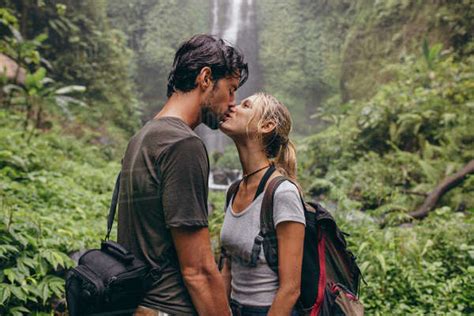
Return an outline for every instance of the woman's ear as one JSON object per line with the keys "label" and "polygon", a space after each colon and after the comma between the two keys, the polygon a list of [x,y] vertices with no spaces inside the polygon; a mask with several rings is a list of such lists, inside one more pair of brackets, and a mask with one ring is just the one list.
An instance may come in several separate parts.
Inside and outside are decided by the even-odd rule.
{"label": "woman's ear", "polygon": [[212,70],[207,66],[203,67],[196,78],[196,83],[200,89],[204,91],[208,89],[213,84],[212,77]]}
{"label": "woman's ear", "polygon": [[275,122],[270,120],[270,121],[265,122],[261,127],[261,131],[264,135],[265,134],[272,132],[276,127],[276,123]]}

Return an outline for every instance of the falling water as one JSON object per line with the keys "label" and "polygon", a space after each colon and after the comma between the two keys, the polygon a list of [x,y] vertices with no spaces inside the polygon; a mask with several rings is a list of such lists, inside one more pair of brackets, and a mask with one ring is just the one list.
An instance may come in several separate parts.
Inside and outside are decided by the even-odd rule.
{"label": "falling water", "polygon": [[[211,0],[211,15],[212,19],[211,28],[211,34],[215,35],[238,47],[245,54],[245,59],[249,65],[249,71],[250,75],[248,81],[237,91],[237,102],[249,95],[261,89],[261,78],[260,69],[257,58],[258,56],[258,46],[257,27],[255,19],[255,1],[251,0]],[[196,132],[201,136],[205,143],[209,153],[218,152],[222,152],[227,145],[231,144],[231,140],[219,131],[213,131],[202,124],[196,128]]]}
{"label": "falling water", "polygon": [[239,29],[239,27],[242,23],[241,14],[240,10],[241,12],[242,1],[240,0],[233,0],[235,1],[231,1],[230,10],[230,19],[229,23],[222,33],[222,38],[223,38],[231,43],[236,44],[237,44],[237,37]]}

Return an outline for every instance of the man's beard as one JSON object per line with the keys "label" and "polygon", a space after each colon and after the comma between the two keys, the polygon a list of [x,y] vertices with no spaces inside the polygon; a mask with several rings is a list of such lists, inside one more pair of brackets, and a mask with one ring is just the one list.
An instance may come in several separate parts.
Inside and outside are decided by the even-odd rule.
{"label": "man's beard", "polygon": [[206,105],[208,106],[203,107],[201,111],[201,122],[208,126],[210,128],[214,130],[218,129],[220,121],[220,120],[217,114],[213,112],[210,105]]}

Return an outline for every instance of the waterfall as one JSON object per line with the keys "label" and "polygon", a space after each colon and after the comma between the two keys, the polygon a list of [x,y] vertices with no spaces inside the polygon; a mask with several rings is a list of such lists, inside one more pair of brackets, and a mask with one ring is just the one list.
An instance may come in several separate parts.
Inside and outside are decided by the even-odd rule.
{"label": "waterfall", "polygon": [[227,26],[222,34],[222,38],[223,38],[233,44],[237,44],[237,37],[239,29],[239,27],[242,23],[240,11],[241,11],[241,5],[242,1],[240,0],[233,0],[235,1],[231,1],[229,18],[229,22]]}
{"label": "waterfall", "polygon": [[[237,45],[244,54],[246,60],[249,65],[249,79],[237,92],[237,104],[242,99],[261,89],[261,78],[260,69],[257,58],[258,56],[258,46],[257,27],[255,19],[255,1],[251,0],[210,0],[211,4],[211,10],[210,15],[212,19],[211,28],[211,34],[218,36],[229,42],[233,45]],[[214,131],[202,124],[195,129],[206,145],[209,154],[216,152],[222,152],[226,146],[232,143],[229,138],[219,131]]]}

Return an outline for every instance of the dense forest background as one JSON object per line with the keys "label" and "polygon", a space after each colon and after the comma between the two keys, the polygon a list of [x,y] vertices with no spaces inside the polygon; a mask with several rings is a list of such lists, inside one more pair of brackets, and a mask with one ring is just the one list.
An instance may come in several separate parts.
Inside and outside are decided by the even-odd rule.
{"label": "dense forest background", "polygon": [[[344,229],[351,234],[348,240],[364,275],[361,298],[369,315],[440,314],[465,315],[474,313],[474,165],[474,73],[473,40],[474,3],[468,1],[260,0],[254,2],[261,88],[275,95],[287,105],[294,119],[294,137],[298,145],[299,179],[309,198],[317,199],[331,209]],[[64,312],[64,275],[73,266],[77,251],[96,246],[105,234],[105,214],[122,153],[129,138],[166,100],[166,80],[175,50],[181,42],[193,34],[211,32],[212,1],[86,0],[0,0],[0,74],[0,176],[0,315],[47,315]],[[210,217],[210,229],[216,246],[223,217],[223,192],[210,192],[210,201],[215,210]],[[232,147],[222,154],[212,155],[214,168],[235,168],[239,165]],[[222,1],[222,6],[230,6],[230,1]]]}

